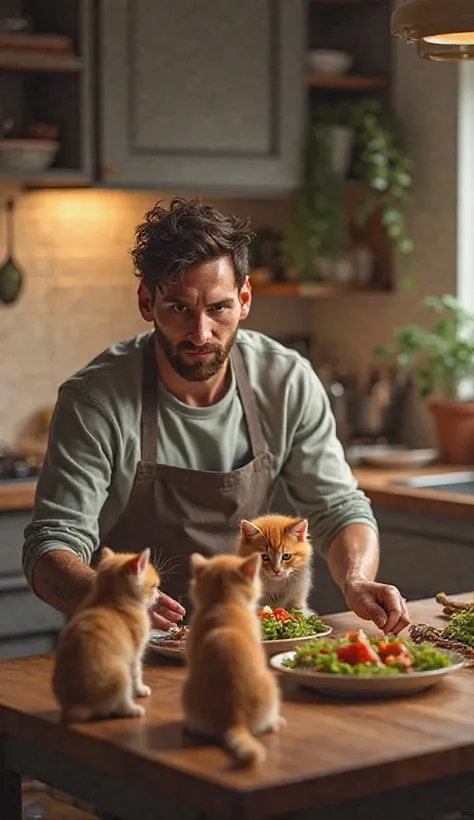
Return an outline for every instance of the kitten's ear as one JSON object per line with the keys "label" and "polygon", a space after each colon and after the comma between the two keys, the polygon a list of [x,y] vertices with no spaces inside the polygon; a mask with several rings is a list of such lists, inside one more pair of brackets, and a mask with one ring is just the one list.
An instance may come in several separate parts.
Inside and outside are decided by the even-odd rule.
{"label": "kitten's ear", "polygon": [[306,541],[308,537],[308,519],[301,519],[289,527],[285,532],[297,541]]}
{"label": "kitten's ear", "polygon": [[101,548],[99,563],[100,567],[101,566],[106,563],[109,559],[114,557],[115,553],[109,548],[105,546]]}
{"label": "kitten's ear", "polygon": [[150,555],[150,549],[147,548],[137,555],[132,558],[128,563],[128,571],[132,574],[137,575],[141,575],[146,569],[149,563]]}
{"label": "kitten's ear", "polygon": [[190,558],[190,563],[193,574],[196,575],[202,570],[207,563],[207,559],[202,555],[198,553],[193,553]]}
{"label": "kitten's ear", "polygon": [[240,524],[242,536],[249,539],[253,538],[262,534],[260,529],[252,523],[246,520],[242,520]]}
{"label": "kitten's ear", "polygon": [[259,574],[261,566],[261,557],[260,553],[253,553],[245,559],[241,566],[240,571],[244,576],[247,579],[254,581],[255,577]]}

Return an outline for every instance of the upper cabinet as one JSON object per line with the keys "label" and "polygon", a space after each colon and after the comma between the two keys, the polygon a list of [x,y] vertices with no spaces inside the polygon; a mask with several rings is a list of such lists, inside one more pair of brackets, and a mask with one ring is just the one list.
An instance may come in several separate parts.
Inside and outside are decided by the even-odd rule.
{"label": "upper cabinet", "polygon": [[300,175],[305,114],[304,54],[305,48],[305,0],[173,0],[169,2],[145,0],[99,0],[99,15],[99,178],[107,186],[207,191],[224,193],[285,194],[296,188]]}

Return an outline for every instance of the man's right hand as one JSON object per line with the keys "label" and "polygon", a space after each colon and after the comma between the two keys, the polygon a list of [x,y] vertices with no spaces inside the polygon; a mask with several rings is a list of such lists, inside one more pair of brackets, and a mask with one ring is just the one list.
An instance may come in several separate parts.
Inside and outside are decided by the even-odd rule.
{"label": "man's right hand", "polygon": [[152,623],[154,627],[162,630],[167,631],[174,625],[181,622],[187,611],[176,601],[164,593],[160,591],[159,595],[152,614]]}

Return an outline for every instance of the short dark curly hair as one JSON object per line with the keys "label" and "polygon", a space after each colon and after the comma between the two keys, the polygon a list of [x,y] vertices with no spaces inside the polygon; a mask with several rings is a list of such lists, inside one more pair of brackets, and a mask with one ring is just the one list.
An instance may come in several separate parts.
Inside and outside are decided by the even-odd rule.
{"label": "short dark curly hair", "polygon": [[187,200],[179,197],[174,197],[168,211],[158,202],[145,216],[145,221],[135,229],[135,245],[131,251],[136,273],[154,297],[156,290],[175,281],[193,265],[210,261],[228,255],[233,263],[237,287],[241,288],[249,272],[248,247],[253,235],[250,230],[250,220],[238,218],[232,215],[226,216],[213,207],[202,203],[200,199]]}

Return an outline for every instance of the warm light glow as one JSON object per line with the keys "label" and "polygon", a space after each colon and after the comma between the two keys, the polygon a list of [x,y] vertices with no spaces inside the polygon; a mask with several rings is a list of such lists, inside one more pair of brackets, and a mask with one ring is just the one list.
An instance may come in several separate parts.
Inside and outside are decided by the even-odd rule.
{"label": "warm light glow", "polygon": [[466,45],[458,46],[459,45],[433,44],[422,40],[417,42],[418,55],[424,59],[441,62],[452,62],[469,61],[474,59],[474,46],[470,45]]}
{"label": "warm light glow", "polygon": [[444,45],[474,45],[474,31],[465,32],[441,34],[425,37],[424,40],[429,43]]}

